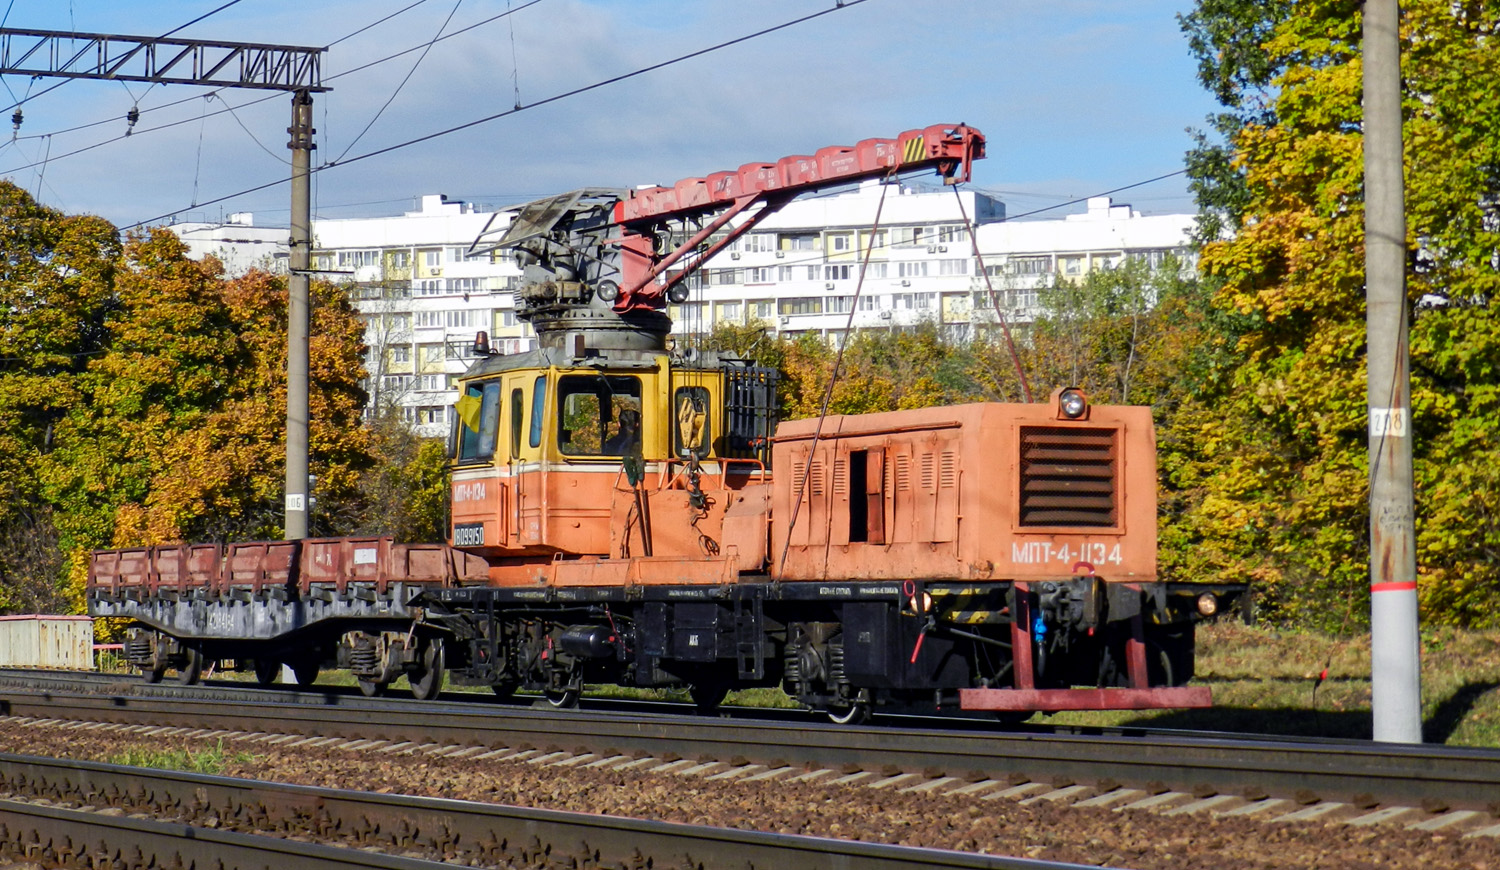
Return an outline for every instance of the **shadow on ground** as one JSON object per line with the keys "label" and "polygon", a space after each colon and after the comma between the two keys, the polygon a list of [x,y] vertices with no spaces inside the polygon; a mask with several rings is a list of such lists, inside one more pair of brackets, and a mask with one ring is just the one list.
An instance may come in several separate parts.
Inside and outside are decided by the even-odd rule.
{"label": "shadow on ground", "polygon": [[[1221,706],[1207,709],[1171,711],[1139,717],[1122,723],[1122,727],[1166,728],[1238,733],[1358,739],[1369,740],[1373,736],[1370,710],[1325,711],[1286,707],[1252,708]],[[1445,744],[1482,696],[1500,686],[1497,681],[1481,681],[1462,685],[1440,703],[1423,724],[1424,743]]]}

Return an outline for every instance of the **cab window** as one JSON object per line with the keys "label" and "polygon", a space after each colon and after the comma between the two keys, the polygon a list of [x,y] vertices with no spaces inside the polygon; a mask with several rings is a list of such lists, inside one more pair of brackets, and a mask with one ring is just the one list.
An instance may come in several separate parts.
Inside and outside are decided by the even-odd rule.
{"label": "cab window", "polygon": [[571,375],[560,378],[558,389],[558,449],[567,456],[615,456],[639,454],[641,441],[641,383],[638,377],[624,376]]}
{"label": "cab window", "polygon": [[524,414],[525,410],[523,390],[519,387],[512,389],[510,405],[511,422],[509,452],[510,459],[515,459],[519,457],[519,452],[524,430]]}
{"label": "cab window", "polygon": [[459,436],[458,462],[477,462],[491,459],[495,452],[499,423],[501,386],[497,381],[483,384],[471,384],[466,388],[465,395],[460,401],[457,428]]}
{"label": "cab window", "polygon": [[541,445],[546,392],[546,375],[536,377],[534,384],[532,405],[530,421],[529,444],[533,449]]}

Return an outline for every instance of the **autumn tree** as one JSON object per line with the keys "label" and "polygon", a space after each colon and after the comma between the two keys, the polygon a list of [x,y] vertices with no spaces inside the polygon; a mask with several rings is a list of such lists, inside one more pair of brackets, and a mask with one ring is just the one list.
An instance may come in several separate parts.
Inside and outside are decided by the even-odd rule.
{"label": "autumn tree", "polygon": [[[1203,427],[1197,460],[1204,493],[1188,524],[1207,546],[1196,567],[1202,576],[1258,580],[1277,617],[1332,626],[1361,622],[1367,612],[1367,500],[1361,130],[1360,4],[1352,0],[1262,3],[1245,0],[1202,0],[1183,21],[1200,64],[1200,78],[1225,107],[1210,123],[1221,138],[1206,137],[1187,161],[1207,215],[1201,265],[1217,286],[1216,304],[1244,321],[1232,374],[1203,399],[1216,410],[1217,425]],[[1500,463],[1495,331],[1500,213],[1500,53],[1494,50],[1500,3],[1414,0],[1403,5],[1402,33],[1409,248],[1420,588],[1428,620],[1493,625],[1500,615],[1500,534],[1493,471]]]}

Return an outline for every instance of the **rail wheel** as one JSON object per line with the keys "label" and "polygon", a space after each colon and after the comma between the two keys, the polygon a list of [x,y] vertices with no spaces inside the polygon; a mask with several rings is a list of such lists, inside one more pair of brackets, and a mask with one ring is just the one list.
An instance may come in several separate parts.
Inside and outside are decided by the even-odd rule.
{"label": "rail wheel", "polygon": [[254,672],[257,683],[262,687],[269,687],[274,684],[280,672],[281,666],[279,661],[269,658],[255,658],[254,663]]}
{"label": "rail wheel", "polygon": [[729,689],[727,685],[721,682],[708,682],[700,684],[691,684],[689,694],[695,705],[697,713],[701,715],[714,715],[727,696]]}
{"label": "rail wheel", "polygon": [[183,647],[184,661],[178,670],[178,681],[184,685],[193,685],[199,682],[203,668],[203,656],[200,650],[189,647]]}
{"label": "rail wheel", "polygon": [[867,690],[861,690],[854,699],[836,704],[831,704],[824,710],[832,723],[842,725],[857,725],[868,721],[874,712]]}
{"label": "rail wheel", "polygon": [[389,687],[389,683],[361,678],[357,678],[357,684],[360,691],[365,697],[380,697],[385,695]]}
{"label": "rail wheel", "polygon": [[580,695],[579,689],[572,687],[558,689],[549,689],[544,692],[544,697],[550,706],[560,709],[572,709],[578,706]]}
{"label": "rail wheel", "polygon": [[293,675],[299,687],[310,687],[316,682],[320,671],[320,663],[315,659],[306,659],[292,663]]}
{"label": "rail wheel", "polygon": [[440,694],[444,679],[444,656],[441,644],[437,642],[430,642],[422,653],[422,670],[408,675],[413,697],[419,700],[432,700]]}

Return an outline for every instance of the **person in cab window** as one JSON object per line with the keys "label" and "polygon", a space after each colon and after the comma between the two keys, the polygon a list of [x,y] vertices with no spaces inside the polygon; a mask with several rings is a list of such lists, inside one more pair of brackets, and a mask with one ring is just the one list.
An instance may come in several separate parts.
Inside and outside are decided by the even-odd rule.
{"label": "person in cab window", "polygon": [[641,416],[639,411],[628,408],[620,411],[617,432],[604,442],[602,453],[610,455],[626,455],[634,453],[639,449]]}

